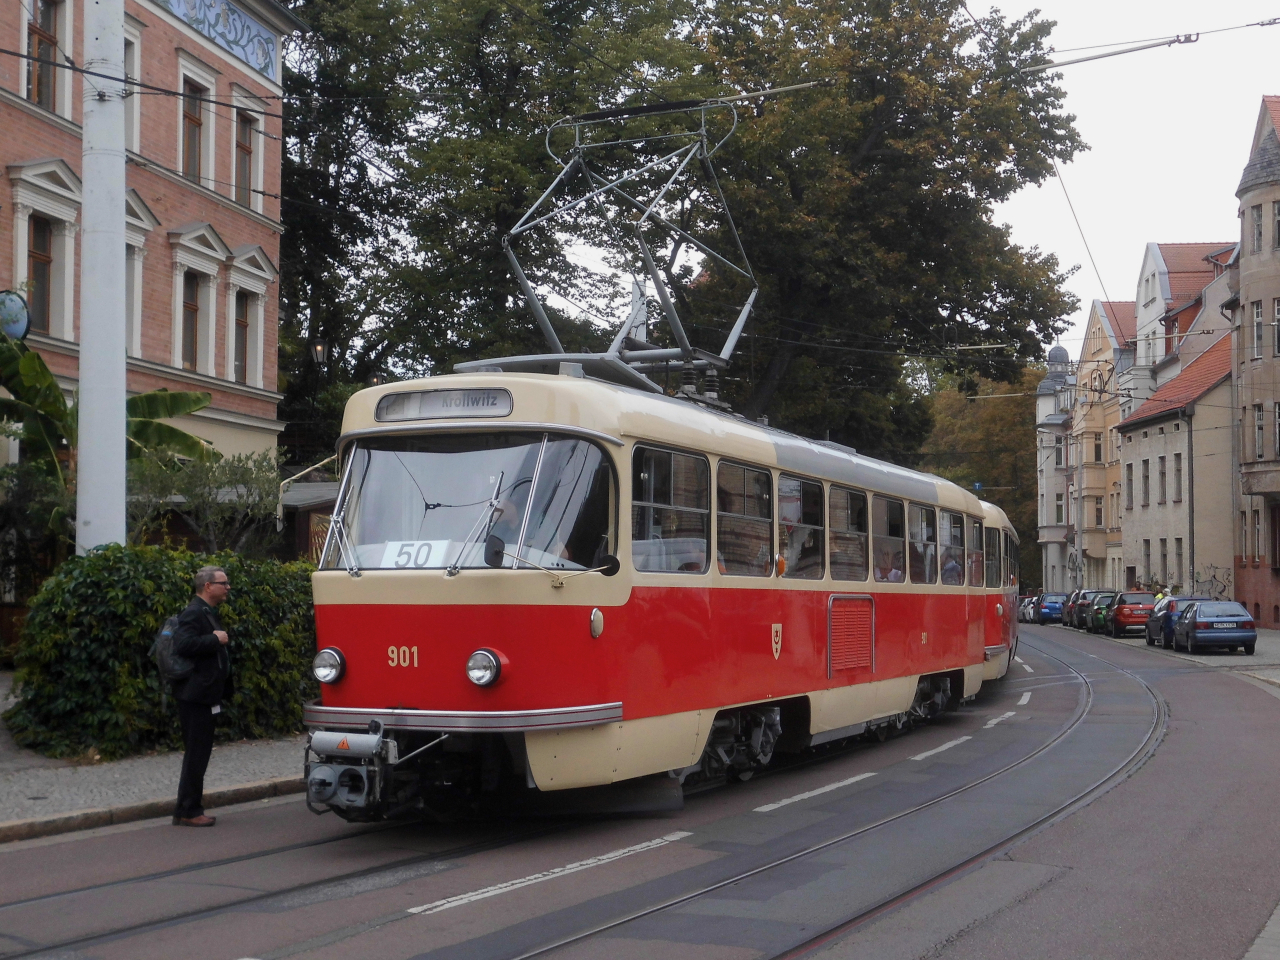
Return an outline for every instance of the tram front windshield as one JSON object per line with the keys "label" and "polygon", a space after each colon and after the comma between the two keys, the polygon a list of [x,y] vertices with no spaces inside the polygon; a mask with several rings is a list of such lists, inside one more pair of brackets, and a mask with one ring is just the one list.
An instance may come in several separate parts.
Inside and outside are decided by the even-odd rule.
{"label": "tram front windshield", "polygon": [[484,546],[488,536],[498,536],[504,544],[502,567],[531,569],[530,563],[552,570],[590,570],[611,553],[616,497],[613,470],[601,449],[587,440],[544,433],[482,433],[380,438],[359,441],[350,458],[343,502],[337,506],[333,533],[321,565],[326,568],[395,569],[485,568]]}

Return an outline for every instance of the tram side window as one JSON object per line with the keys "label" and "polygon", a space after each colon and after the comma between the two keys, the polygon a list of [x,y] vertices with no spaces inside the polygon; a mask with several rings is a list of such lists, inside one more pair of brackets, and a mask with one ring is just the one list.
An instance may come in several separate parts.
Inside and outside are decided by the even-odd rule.
{"label": "tram side window", "polygon": [[910,573],[912,581],[918,583],[936,583],[938,578],[937,529],[936,513],[933,508],[912,504],[910,508]]}
{"label": "tram side window", "polygon": [[905,511],[901,501],[875,496],[873,500],[873,541],[875,560],[874,572],[876,582],[903,582],[905,561]]}
{"label": "tram side window", "polygon": [[783,576],[789,578],[822,579],[824,572],[824,515],[823,488],[820,482],[782,476],[778,481],[779,517],[779,551],[785,561]]}
{"label": "tram side window", "polygon": [[968,518],[969,529],[968,544],[968,551],[969,585],[975,587],[982,587],[984,583],[984,536],[983,525],[981,521],[973,518]]}
{"label": "tram side window", "polygon": [[632,556],[637,571],[704,573],[708,567],[710,514],[709,463],[703,458],[659,449],[637,446],[633,458]]}
{"label": "tram side window", "polygon": [[986,588],[996,588],[1002,586],[1001,554],[1001,530],[988,528],[985,530],[986,544]]}
{"label": "tram side window", "polygon": [[1018,582],[1018,544],[1007,531],[1004,535],[1005,557],[1005,586],[1016,586]]}
{"label": "tram side window", "polygon": [[965,580],[965,519],[963,515],[942,510],[940,514],[941,522],[940,536],[941,540],[941,582],[946,585],[963,585]]}
{"label": "tram side window", "polygon": [[772,570],[772,529],[771,474],[767,471],[754,469],[722,461],[718,466],[717,481],[717,556],[721,574],[768,577]]}
{"label": "tram side window", "polygon": [[833,579],[865,581],[868,575],[868,522],[866,494],[832,486],[830,496],[830,539],[831,571]]}

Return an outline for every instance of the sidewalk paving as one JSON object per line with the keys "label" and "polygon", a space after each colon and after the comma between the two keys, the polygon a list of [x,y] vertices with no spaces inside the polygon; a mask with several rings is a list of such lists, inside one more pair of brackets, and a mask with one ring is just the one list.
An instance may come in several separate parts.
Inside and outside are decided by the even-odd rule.
{"label": "sidewalk paving", "polygon": [[[182,760],[180,750],[108,762],[82,765],[47,758],[17,746],[4,725],[0,722],[0,841],[72,829],[165,814],[174,802]],[[234,802],[301,790],[304,734],[284,739],[239,742],[215,746],[205,779],[206,801]],[[0,713],[12,706],[12,672],[0,672]],[[114,817],[66,817],[87,811],[116,811]],[[29,821],[20,829],[14,821]]]}
{"label": "sidewalk paving", "polygon": [[[1257,632],[1257,641],[1254,655],[1250,656],[1241,652],[1231,653],[1221,650],[1207,651],[1193,655],[1180,651],[1165,651],[1158,646],[1153,648],[1167,655],[1213,667],[1235,671],[1280,687],[1280,630],[1260,628]],[[1115,640],[1128,645],[1143,647],[1147,644],[1142,633],[1133,633]]]}

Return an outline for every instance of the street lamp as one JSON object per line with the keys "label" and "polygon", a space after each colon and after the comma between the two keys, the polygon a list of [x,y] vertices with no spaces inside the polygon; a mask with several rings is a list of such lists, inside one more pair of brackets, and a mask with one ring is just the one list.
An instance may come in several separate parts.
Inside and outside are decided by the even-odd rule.
{"label": "street lamp", "polygon": [[328,345],[326,341],[322,339],[312,340],[309,346],[313,359],[317,365],[323,365],[327,359],[328,355]]}
{"label": "street lamp", "polygon": [[369,386],[378,386],[388,382],[388,375],[383,370],[376,370],[369,376],[368,380]]}

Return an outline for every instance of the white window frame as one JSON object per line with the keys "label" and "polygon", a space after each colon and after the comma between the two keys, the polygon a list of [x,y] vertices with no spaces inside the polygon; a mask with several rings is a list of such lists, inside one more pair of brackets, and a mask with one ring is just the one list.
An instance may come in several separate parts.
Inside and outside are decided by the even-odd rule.
{"label": "white window frame", "polygon": [[[201,174],[199,184],[211,190],[216,190],[216,112],[210,100],[218,99],[217,86],[217,72],[183,50],[178,50],[178,72],[176,90],[181,91],[185,89],[185,83],[189,80],[205,89],[205,100],[201,102]],[[172,98],[176,108],[175,161],[172,169],[181,175],[183,170],[184,123],[183,119],[184,97],[176,96]]]}
{"label": "white window frame", "polygon": [[245,90],[232,84],[232,101],[235,105],[233,116],[235,125],[230,138],[230,196],[234,201],[238,184],[238,158],[237,151],[239,114],[244,113],[254,118],[252,141],[252,165],[249,209],[261,214],[265,148],[264,121],[267,108],[265,103]]}
{"label": "white window frame", "polygon": [[[140,79],[140,66],[142,62],[141,38],[144,25],[126,13],[124,28],[126,46],[124,64],[126,77],[136,80]],[[127,84],[124,102],[125,110],[125,146],[127,151],[140,153],[140,107],[142,98],[139,94],[139,87]]]}
{"label": "white window frame", "polygon": [[[55,88],[54,114],[71,121],[74,89],[80,81],[74,71],[54,67],[57,76]],[[65,55],[75,49],[73,5],[76,0],[58,0],[56,35],[59,55]],[[32,0],[21,0],[19,21],[20,41],[16,49],[26,52],[28,43],[28,24],[31,20],[32,10]],[[23,60],[26,69],[20,71],[19,95],[25,100],[30,71],[36,68],[38,64]]]}
{"label": "white window frame", "polygon": [[246,385],[263,389],[265,317],[266,296],[269,285],[277,279],[278,271],[259,245],[246,245],[234,249],[228,271],[226,289],[224,378],[234,382],[235,318],[236,293],[244,291],[250,294],[248,316],[249,329],[246,356]]}
{"label": "white window frame", "polygon": [[68,165],[59,158],[9,166],[12,191],[13,228],[13,287],[21,291],[27,282],[29,221],[32,214],[48,219],[53,227],[49,330],[48,336],[68,341],[75,341],[76,234],[81,198],[81,182]]}
{"label": "white window frame", "polygon": [[1255,425],[1255,460],[1263,460],[1265,457],[1265,409],[1263,404],[1256,404],[1253,406]]}
{"label": "white window frame", "polygon": [[1262,356],[1263,338],[1263,321],[1262,300],[1252,301],[1253,325],[1253,346],[1252,359],[1260,359]]}
{"label": "white window frame", "polygon": [[143,266],[146,254],[147,237],[160,223],[135,189],[126,190],[125,225],[126,251],[126,352],[129,357],[142,358],[142,312]]}
{"label": "white window frame", "polygon": [[201,276],[199,287],[199,313],[197,329],[196,373],[216,377],[217,287],[222,268],[232,252],[209,223],[196,223],[169,232],[173,261],[173,299],[171,337],[171,365],[183,369],[182,356],[184,274],[189,270]]}

